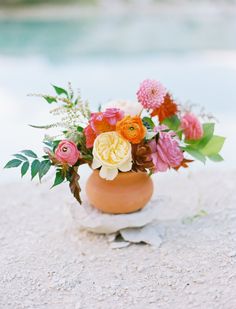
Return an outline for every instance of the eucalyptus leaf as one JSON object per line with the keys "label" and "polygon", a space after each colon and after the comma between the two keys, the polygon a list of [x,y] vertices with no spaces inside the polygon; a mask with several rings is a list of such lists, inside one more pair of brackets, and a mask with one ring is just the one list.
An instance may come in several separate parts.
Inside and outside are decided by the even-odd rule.
{"label": "eucalyptus leaf", "polygon": [[21,176],[23,177],[27,172],[29,168],[29,164],[30,165],[28,161],[25,161],[22,166],[21,169]]}
{"label": "eucalyptus leaf", "polygon": [[20,164],[21,166],[22,161],[18,159],[14,159],[10,161],[3,167],[6,168],[14,168],[19,166]]}

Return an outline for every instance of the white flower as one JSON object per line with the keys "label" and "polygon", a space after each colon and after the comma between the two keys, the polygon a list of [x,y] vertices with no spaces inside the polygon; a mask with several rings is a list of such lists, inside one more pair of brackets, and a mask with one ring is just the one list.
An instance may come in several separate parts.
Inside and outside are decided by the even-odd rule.
{"label": "white flower", "polygon": [[106,108],[118,108],[125,112],[125,115],[135,116],[139,114],[140,113],[142,109],[142,105],[140,103],[127,100],[112,100],[102,106],[102,111],[105,111]]}
{"label": "white flower", "polygon": [[107,132],[99,135],[95,140],[93,150],[93,159],[92,168],[95,169],[102,167],[99,174],[101,178],[108,180],[112,180],[118,175],[118,171],[126,172],[130,171],[132,167],[132,163],[131,144],[120,136],[117,132]]}

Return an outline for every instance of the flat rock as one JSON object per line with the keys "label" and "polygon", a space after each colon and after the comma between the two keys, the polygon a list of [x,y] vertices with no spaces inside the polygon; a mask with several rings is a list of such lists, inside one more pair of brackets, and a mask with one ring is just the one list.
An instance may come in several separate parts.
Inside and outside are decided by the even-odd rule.
{"label": "flat rock", "polygon": [[[110,234],[115,233],[128,228],[138,228],[143,227],[155,221],[157,218],[159,212],[159,208],[160,204],[166,202],[166,198],[159,198],[153,200],[147,204],[147,206],[140,211],[128,214],[118,214],[118,215],[102,213],[102,212],[90,206],[88,202],[84,202],[82,206],[70,205],[70,209],[76,225],[79,229],[88,231],[99,234]],[[128,237],[127,235],[134,235],[134,230],[130,230],[122,233]],[[148,233],[150,234],[150,230]]]}

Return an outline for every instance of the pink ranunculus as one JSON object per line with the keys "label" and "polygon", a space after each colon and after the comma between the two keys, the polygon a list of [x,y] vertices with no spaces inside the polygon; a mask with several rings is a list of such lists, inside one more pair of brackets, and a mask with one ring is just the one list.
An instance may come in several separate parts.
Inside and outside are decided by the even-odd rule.
{"label": "pink ranunculus", "polygon": [[149,144],[151,148],[152,152],[151,156],[154,164],[155,166],[155,171],[158,172],[164,172],[169,168],[171,168],[176,167],[180,165],[183,159],[183,153],[180,148],[179,143],[175,136],[174,132],[161,132],[160,130],[159,134],[159,138],[157,143],[155,140],[151,140]]}
{"label": "pink ranunculus", "polygon": [[137,97],[140,104],[141,103],[144,108],[149,109],[155,109],[159,107],[164,101],[164,98],[167,92],[165,88],[159,81],[146,79],[140,85],[140,87],[137,93]]}
{"label": "pink ranunculus", "polygon": [[76,145],[74,142],[66,140],[62,140],[59,144],[55,151],[55,156],[58,161],[62,163],[66,163],[73,166],[77,162],[80,157],[81,159],[81,154]]}
{"label": "pink ranunculus", "polygon": [[117,122],[124,118],[124,112],[121,110],[117,108],[107,108],[103,114],[105,119],[107,120],[110,125],[114,125],[115,126]]}
{"label": "pink ranunculus", "polygon": [[203,136],[203,129],[202,125],[199,120],[194,114],[190,113],[187,113],[182,117],[181,122],[181,128],[182,128],[186,139],[189,140],[197,140],[202,138]]}
{"label": "pink ranunculus", "polygon": [[95,140],[97,136],[93,129],[92,129],[91,125],[89,125],[84,129],[84,133],[86,138],[86,147],[88,148],[92,148]]}

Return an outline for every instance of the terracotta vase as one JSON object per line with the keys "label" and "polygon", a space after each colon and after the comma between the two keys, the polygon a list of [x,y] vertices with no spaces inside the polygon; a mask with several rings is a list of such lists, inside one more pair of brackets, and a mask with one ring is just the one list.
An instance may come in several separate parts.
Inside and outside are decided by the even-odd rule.
{"label": "terracotta vase", "polygon": [[113,181],[108,181],[101,178],[98,170],[94,170],[90,176],[87,182],[86,187],[86,193],[89,201],[91,205],[105,213],[120,214],[124,214],[134,212],[143,208],[147,204],[151,197],[153,193],[153,183],[151,177],[149,177],[147,173],[137,172],[139,173],[133,172],[119,173],[117,177]]}

